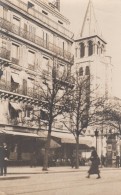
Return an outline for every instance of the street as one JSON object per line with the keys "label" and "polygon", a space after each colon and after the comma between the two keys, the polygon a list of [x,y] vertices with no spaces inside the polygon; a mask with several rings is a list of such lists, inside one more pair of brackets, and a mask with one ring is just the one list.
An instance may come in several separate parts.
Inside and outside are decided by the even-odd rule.
{"label": "street", "polygon": [[121,194],[121,169],[107,169],[103,170],[102,168],[101,173],[101,179],[96,179],[97,175],[92,175],[90,179],[86,178],[87,173],[86,170],[81,172],[54,173],[38,174],[29,174],[30,178],[11,180],[6,180],[0,181],[0,195],[13,195],[17,194],[36,195],[74,195],[72,194],[79,195],[103,195],[117,195]]}

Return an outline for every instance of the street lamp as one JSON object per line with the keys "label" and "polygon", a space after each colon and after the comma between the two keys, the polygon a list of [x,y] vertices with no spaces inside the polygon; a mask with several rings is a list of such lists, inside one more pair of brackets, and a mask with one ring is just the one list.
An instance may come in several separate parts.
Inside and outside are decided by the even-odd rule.
{"label": "street lamp", "polygon": [[96,152],[97,150],[97,140],[99,131],[96,129],[95,131],[96,143]]}

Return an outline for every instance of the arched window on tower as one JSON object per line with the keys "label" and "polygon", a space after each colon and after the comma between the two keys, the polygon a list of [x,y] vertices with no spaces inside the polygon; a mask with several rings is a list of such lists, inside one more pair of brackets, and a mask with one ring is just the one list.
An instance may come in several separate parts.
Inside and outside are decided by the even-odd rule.
{"label": "arched window on tower", "polygon": [[85,47],[84,43],[80,43],[80,56],[81,58],[84,57],[85,53]]}
{"label": "arched window on tower", "polygon": [[79,76],[83,76],[83,68],[81,66],[79,69]]}
{"label": "arched window on tower", "polygon": [[93,54],[93,42],[92,41],[88,41],[88,56],[94,55]]}
{"label": "arched window on tower", "polygon": [[103,53],[104,49],[104,45],[102,43],[101,51],[101,55]]}
{"label": "arched window on tower", "polygon": [[99,54],[100,44],[100,42],[98,40],[97,47],[97,54]]}
{"label": "arched window on tower", "polygon": [[86,66],[85,73],[85,75],[90,75],[90,71],[89,66]]}

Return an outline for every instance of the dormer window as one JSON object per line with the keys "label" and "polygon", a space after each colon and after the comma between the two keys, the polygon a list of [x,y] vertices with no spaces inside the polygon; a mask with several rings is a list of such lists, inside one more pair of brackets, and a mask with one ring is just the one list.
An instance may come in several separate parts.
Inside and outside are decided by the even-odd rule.
{"label": "dormer window", "polygon": [[58,22],[58,23],[62,25],[63,25],[63,21],[62,23],[59,19]]}
{"label": "dormer window", "polygon": [[92,41],[88,41],[88,56],[94,55],[93,54],[93,42]]}
{"label": "dormer window", "polygon": [[46,11],[42,10],[42,13],[46,15],[48,15],[48,13]]}

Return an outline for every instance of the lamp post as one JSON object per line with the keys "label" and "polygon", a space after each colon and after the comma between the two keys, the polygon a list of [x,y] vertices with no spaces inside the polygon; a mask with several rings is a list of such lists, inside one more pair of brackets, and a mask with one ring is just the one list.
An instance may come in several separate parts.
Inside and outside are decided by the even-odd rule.
{"label": "lamp post", "polygon": [[99,131],[96,129],[95,131],[96,143],[96,153],[97,151],[97,140]]}

